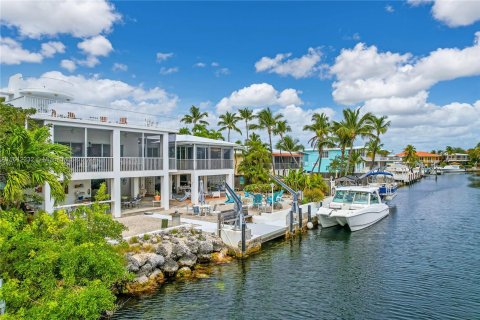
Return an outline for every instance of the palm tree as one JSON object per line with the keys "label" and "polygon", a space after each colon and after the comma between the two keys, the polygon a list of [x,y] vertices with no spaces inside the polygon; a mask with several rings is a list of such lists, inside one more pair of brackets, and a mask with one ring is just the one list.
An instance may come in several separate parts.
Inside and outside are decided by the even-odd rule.
{"label": "palm tree", "polygon": [[241,134],[242,134],[241,130],[236,126],[236,124],[241,118],[235,113],[226,112],[226,113],[219,116],[220,120],[221,119],[218,123],[219,126],[221,126],[219,130],[219,131],[228,130],[227,137],[228,142],[230,142],[230,134],[231,130],[237,131]]}
{"label": "palm tree", "polygon": [[416,148],[412,145],[407,145],[403,151],[404,155],[404,161],[408,166],[412,170],[415,166],[418,160],[418,157],[416,152]]}
{"label": "palm tree", "polygon": [[364,162],[360,152],[356,151],[354,151],[351,156],[350,159],[349,168],[351,168],[351,173],[354,173],[357,166],[358,165]]}
{"label": "palm tree", "polygon": [[447,146],[445,150],[446,156],[446,160],[448,161],[451,155],[453,155],[455,152],[454,148],[450,146]]}
{"label": "palm tree", "polygon": [[189,135],[191,134],[190,130],[186,127],[183,127],[179,129],[179,134],[184,135]]}
{"label": "palm tree", "polygon": [[0,143],[0,159],[10,159],[10,161],[0,161],[0,175],[5,184],[3,190],[0,191],[0,203],[7,208],[12,207],[18,207],[29,198],[28,194],[24,191],[47,183],[50,187],[52,197],[56,202],[65,199],[64,186],[69,180],[71,176],[70,169],[64,160],[66,158],[70,158],[71,154],[70,149],[66,146],[50,142],[50,134],[48,126],[27,130],[24,126],[16,125],[11,125],[6,134]]}
{"label": "palm tree", "polygon": [[365,147],[367,152],[367,155],[371,157],[372,164],[370,166],[370,170],[372,170],[374,165],[375,157],[376,154],[381,154],[383,149],[383,144],[379,143],[379,140],[375,139],[371,139],[366,143]]}
{"label": "palm tree", "polygon": [[[274,135],[276,135],[280,136],[280,138],[279,142],[282,141],[283,141],[285,133],[290,132],[291,132],[291,128],[288,124],[286,120],[281,120],[277,122],[273,131]],[[281,148],[276,148],[279,149],[283,149]],[[290,151],[290,155],[292,155],[291,153]],[[295,162],[297,163],[296,159]]]}
{"label": "palm tree", "polygon": [[295,152],[296,153],[304,151],[304,147],[301,143],[300,145],[299,139],[294,138],[288,135],[285,135],[283,139],[278,141],[275,148],[289,152],[294,161],[297,166],[297,168],[299,164],[295,157],[293,157],[293,153]]}
{"label": "palm tree", "polygon": [[[377,117],[373,115],[369,118],[369,123],[373,129],[373,132],[374,136],[372,139],[374,142],[374,144],[380,145],[380,136],[381,134],[385,134],[391,124],[391,122],[386,120],[389,118],[386,116]],[[379,147],[377,148],[373,148],[372,151],[372,162],[369,170],[373,169],[374,161],[376,155],[378,151],[376,150],[381,147]]]}
{"label": "palm tree", "polygon": [[338,164],[335,169],[336,174],[338,173],[342,174],[343,170],[344,170],[345,160],[345,151],[346,149],[349,145],[350,141],[349,137],[345,132],[345,131],[340,129],[345,126],[345,121],[339,121],[341,122],[334,121],[332,124],[332,129],[333,136],[332,138],[336,145],[338,145],[341,149],[341,154],[340,159],[336,159]]}
{"label": "palm tree", "polygon": [[347,165],[345,172],[348,172],[349,168],[348,168],[352,154],[353,150],[353,145],[357,137],[362,137],[362,138],[375,136],[372,133],[373,128],[370,123],[370,119],[374,116],[370,113],[366,113],[361,116],[360,113],[360,109],[344,109],[343,112],[344,119],[336,128],[337,132],[341,137],[346,139],[345,142],[349,141],[348,142],[348,146],[350,147]]}
{"label": "palm tree", "polygon": [[249,122],[253,120],[255,117],[252,110],[248,108],[242,108],[244,109],[239,109],[239,114],[241,119],[245,121],[246,133],[246,139],[250,138],[249,137]]}
{"label": "palm tree", "polygon": [[266,130],[269,137],[269,143],[271,155],[272,166],[272,170],[274,173],[274,161],[273,152],[272,135],[278,121],[279,121],[283,118],[283,114],[273,114],[270,108],[267,108],[260,111],[256,116],[257,120],[258,120],[258,124],[252,124],[251,127],[253,129],[262,129]]}
{"label": "palm tree", "polygon": [[327,115],[323,113],[314,113],[312,116],[312,124],[304,126],[303,130],[314,132],[314,136],[309,140],[310,145],[315,149],[315,147],[318,151],[319,156],[312,169],[312,173],[313,172],[318,162],[318,174],[321,170],[322,154],[325,147],[331,147],[334,145],[332,137],[330,135],[331,130],[331,126]]}
{"label": "palm tree", "polygon": [[181,120],[181,121],[187,124],[191,124],[194,126],[197,124],[206,125],[210,124],[205,120],[202,119],[208,117],[208,113],[206,112],[200,112],[199,108],[192,105],[190,109],[190,114],[185,114]]}

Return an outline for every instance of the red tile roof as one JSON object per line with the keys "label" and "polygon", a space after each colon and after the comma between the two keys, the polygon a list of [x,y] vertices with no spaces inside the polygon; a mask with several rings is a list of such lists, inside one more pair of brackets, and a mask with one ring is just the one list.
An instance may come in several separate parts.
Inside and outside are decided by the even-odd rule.
{"label": "red tile roof", "polygon": [[[418,157],[440,157],[442,156],[438,154],[434,154],[422,151],[417,151],[416,153]],[[401,153],[395,155],[399,157],[403,157],[405,156],[405,152],[401,152]]]}

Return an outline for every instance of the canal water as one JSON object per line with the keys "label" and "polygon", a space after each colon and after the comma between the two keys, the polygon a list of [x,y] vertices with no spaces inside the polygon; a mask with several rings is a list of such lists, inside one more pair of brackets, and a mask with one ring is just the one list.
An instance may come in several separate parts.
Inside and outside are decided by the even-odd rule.
{"label": "canal water", "polygon": [[320,229],[311,231],[293,240],[280,240],[265,245],[262,251],[249,259],[214,268],[209,279],[170,283],[163,286],[153,295],[139,299],[131,299],[115,314],[114,319],[303,319],[307,318],[330,319],[480,319],[480,176],[465,174],[447,174],[436,178],[428,177],[413,185],[401,188],[393,202],[390,215],[370,228],[353,233],[340,228]]}

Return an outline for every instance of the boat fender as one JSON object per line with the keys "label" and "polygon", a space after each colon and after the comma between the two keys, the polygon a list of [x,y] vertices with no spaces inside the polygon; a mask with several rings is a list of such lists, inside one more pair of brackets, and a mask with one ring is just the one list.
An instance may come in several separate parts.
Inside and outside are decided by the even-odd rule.
{"label": "boat fender", "polygon": [[311,230],[312,228],[313,230],[313,223],[312,222],[308,222],[307,224],[307,228]]}

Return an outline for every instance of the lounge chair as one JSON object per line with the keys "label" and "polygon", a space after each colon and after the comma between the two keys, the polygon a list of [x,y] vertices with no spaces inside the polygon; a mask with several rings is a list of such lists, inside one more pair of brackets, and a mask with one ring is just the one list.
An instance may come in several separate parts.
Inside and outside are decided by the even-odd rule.
{"label": "lounge chair", "polygon": [[176,198],[174,199],[180,202],[182,202],[189,198],[190,198],[191,194],[190,192],[185,192],[184,196]]}
{"label": "lounge chair", "polygon": [[200,207],[198,205],[194,205],[193,208],[193,215],[197,215],[200,216]]}
{"label": "lounge chair", "polygon": [[254,194],[253,197],[253,201],[252,206],[258,209],[262,206],[263,199],[263,195],[261,194]]}
{"label": "lounge chair", "polygon": [[230,196],[227,192],[226,194],[227,200],[226,199],[225,204],[234,203],[234,199],[231,197]]}

